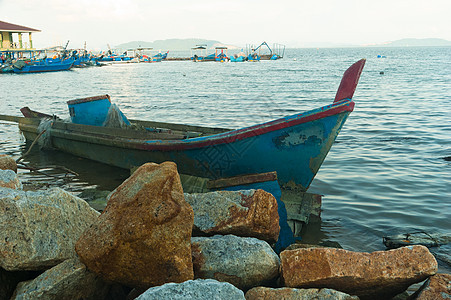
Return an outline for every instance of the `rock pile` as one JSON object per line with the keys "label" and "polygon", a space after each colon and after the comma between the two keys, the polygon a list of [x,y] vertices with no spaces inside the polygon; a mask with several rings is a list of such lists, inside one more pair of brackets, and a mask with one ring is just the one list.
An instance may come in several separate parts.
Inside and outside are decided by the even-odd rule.
{"label": "rock pile", "polygon": [[166,162],[159,165],[151,163],[143,165],[128,179],[108,196],[107,208],[100,215],[83,200],[58,188],[26,193],[18,187],[0,187],[0,299],[249,299],[386,299],[402,292],[412,284],[428,280],[418,295],[419,299],[430,299],[440,293],[449,296],[449,276],[437,273],[437,263],[427,248],[420,246],[407,247],[394,250],[369,253],[354,252],[331,248],[311,248],[286,250],[277,255],[271,246],[278,238],[277,205],[270,194],[260,191],[223,192],[206,195],[183,194],[175,163]]}

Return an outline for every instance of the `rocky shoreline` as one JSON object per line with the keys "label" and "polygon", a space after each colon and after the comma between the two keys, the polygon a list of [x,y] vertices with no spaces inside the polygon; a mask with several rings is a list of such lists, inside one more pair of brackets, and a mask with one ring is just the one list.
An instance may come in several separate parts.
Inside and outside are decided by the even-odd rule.
{"label": "rocky shoreline", "polygon": [[[16,172],[15,162],[9,156],[0,156],[0,299],[323,299],[449,299],[451,295],[451,274],[437,274],[437,261],[425,246],[410,246],[392,250],[369,253],[294,244],[277,254],[273,247],[279,233],[277,203],[272,195],[261,190],[188,194],[183,192],[175,163],[166,162],[159,165],[148,163],[139,168],[107,197],[107,206],[101,214],[89,206],[87,202],[59,188],[54,188],[35,191],[24,191]],[[411,285],[424,282],[415,294],[409,295],[405,292]]]}

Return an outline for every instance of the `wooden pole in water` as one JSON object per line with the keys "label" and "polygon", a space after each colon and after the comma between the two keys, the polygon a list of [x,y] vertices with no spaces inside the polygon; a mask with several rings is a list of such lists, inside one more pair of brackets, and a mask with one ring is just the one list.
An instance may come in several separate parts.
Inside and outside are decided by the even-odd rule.
{"label": "wooden pole in water", "polygon": [[0,114],[0,120],[6,121],[19,123],[20,121],[20,120],[24,119],[24,117],[20,117],[7,115]]}

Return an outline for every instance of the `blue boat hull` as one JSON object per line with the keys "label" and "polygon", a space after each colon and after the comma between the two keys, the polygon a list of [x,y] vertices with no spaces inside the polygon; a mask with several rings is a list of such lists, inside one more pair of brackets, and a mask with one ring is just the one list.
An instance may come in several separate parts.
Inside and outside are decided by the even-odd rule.
{"label": "blue boat hull", "polygon": [[246,58],[245,56],[239,56],[237,57],[231,56],[230,59],[231,62],[243,62],[247,59]]}
{"label": "blue boat hull", "polygon": [[27,65],[20,69],[14,68],[14,73],[31,73],[44,72],[48,72],[63,71],[68,70],[72,67],[73,63],[73,61],[69,61],[71,62],[63,63],[53,63],[45,64],[31,65]]}
{"label": "blue boat hull", "polygon": [[[303,191],[307,190],[354,106],[352,100],[345,100],[322,108],[245,128],[203,137],[174,140],[146,140],[88,133],[95,131],[95,126],[72,124],[70,130],[67,123],[55,122],[51,132],[52,147],[79,156],[123,168],[130,169],[148,162],[174,161],[178,165],[179,173],[213,179],[249,174],[276,171],[281,187],[294,188]],[[33,134],[26,138],[33,139],[38,133],[35,128]],[[109,128],[101,127],[107,134]],[[78,127],[84,133],[77,133]]]}

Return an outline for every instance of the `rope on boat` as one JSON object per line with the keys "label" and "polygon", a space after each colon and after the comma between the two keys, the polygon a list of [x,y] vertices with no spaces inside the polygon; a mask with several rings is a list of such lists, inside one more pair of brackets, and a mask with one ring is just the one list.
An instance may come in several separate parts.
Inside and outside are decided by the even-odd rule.
{"label": "rope on boat", "polygon": [[43,130],[43,132],[42,130],[36,138],[35,138],[30,147],[27,151],[27,152],[20,156],[16,161],[16,163],[20,162],[24,157],[28,155],[33,147],[40,138],[46,131],[47,130]]}
{"label": "rope on boat", "polygon": [[46,148],[51,148],[51,128],[53,123],[53,119],[43,118],[40,123],[38,127],[38,130],[40,139],[38,139],[38,145],[39,143],[41,149]]}

